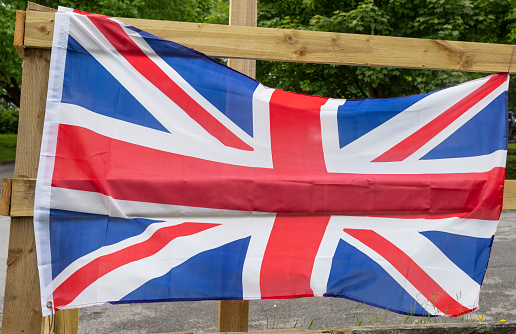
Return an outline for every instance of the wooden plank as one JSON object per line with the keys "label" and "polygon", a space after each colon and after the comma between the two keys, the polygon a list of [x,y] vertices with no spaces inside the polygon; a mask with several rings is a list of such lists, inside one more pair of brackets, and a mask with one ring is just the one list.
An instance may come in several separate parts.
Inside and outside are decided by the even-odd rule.
{"label": "wooden plank", "polygon": [[[296,62],[388,67],[483,72],[488,73],[507,72],[513,49],[512,45],[437,40],[325,32],[293,30],[253,27],[241,27],[210,24],[119,18],[127,23],[163,38],[171,40],[212,56],[231,58],[253,59]],[[27,12],[24,47],[51,48],[54,14],[39,12]],[[511,73],[516,73],[516,66],[511,66]]]}
{"label": "wooden plank", "polygon": [[16,178],[12,180],[12,186],[10,212],[10,217],[29,217],[33,216],[34,210],[34,202],[36,179],[24,179]]}
{"label": "wooden plank", "polygon": [[[229,17],[229,25],[257,27],[257,0],[230,0]],[[256,60],[252,59],[242,59],[230,58],[227,65],[232,68],[252,78],[256,78]]]}
{"label": "wooden plank", "polygon": [[[2,323],[2,334],[19,333],[35,333],[48,332],[44,319],[41,315],[39,285],[35,247],[33,217],[12,217],[11,222]],[[45,108],[50,58],[50,50],[32,49],[25,48],[23,66],[22,86],[17,144],[17,150],[14,175],[17,178],[36,178],[37,172]],[[78,322],[77,312],[72,312],[62,311],[64,317],[70,317],[70,321]],[[49,10],[50,8],[29,3],[28,10]],[[32,11],[26,13],[37,13]]]}
{"label": "wooden plank", "polygon": [[[4,304],[2,322],[2,334],[17,333],[39,333],[42,328],[43,319],[41,315],[38,274],[37,270],[33,221],[32,217],[11,217],[11,223],[6,278]],[[20,109],[16,159],[14,175],[21,178],[36,177],[44,114],[49,67],[50,51],[44,50],[26,49],[24,54]]]}
{"label": "wooden plank", "polygon": [[14,217],[32,217],[34,212],[34,199],[36,182],[36,178],[15,178],[11,179],[2,179],[2,196],[0,200],[0,210],[2,215]]}
{"label": "wooden plank", "polygon": [[39,286],[37,269],[36,264],[36,257],[33,222],[32,217],[11,217],[8,255],[5,287],[4,304],[2,318],[2,334],[29,333],[40,333],[42,326],[43,318],[41,314],[41,309],[39,301]]}
{"label": "wooden plank", "polygon": [[[33,217],[12,217],[11,219],[6,278],[2,324],[2,334],[17,333],[44,333],[46,328],[45,321],[41,314],[40,298],[33,221]],[[36,177],[38,164],[46,97],[50,56],[50,50],[25,50],[23,54],[23,68],[17,144],[17,150],[14,177]],[[28,3],[28,8],[40,9],[37,5]]]}
{"label": "wooden plank", "polygon": [[10,214],[11,194],[12,179],[2,179],[1,193],[0,202],[0,215],[7,216],[11,215]]}
{"label": "wooden plank", "polygon": [[512,210],[516,209],[516,180],[505,180],[504,189],[503,209],[505,210],[509,209]]}
{"label": "wooden plank", "polygon": [[74,334],[78,333],[78,322],[77,320],[79,316],[79,309],[71,309],[66,311],[68,312],[59,311],[56,313],[55,318],[54,327],[55,333],[64,334]]}
{"label": "wooden plank", "polygon": [[[248,332],[249,301],[245,300],[224,300],[219,302],[218,327],[218,332]],[[230,0],[229,17],[229,25],[257,27],[257,0]],[[228,59],[228,66],[255,79],[256,73],[256,60],[252,59]]]}
{"label": "wooden plank", "polygon": [[57,10],[53,8],[42,5],[29,1],[28,0],[27,6],[27,10],[30,11],[35,11],[52,12],[56,12]]}
{"label": "wooden plank", "polygon": [[24,40],[25,24],[25,16],[26,18],[25,11],[16,10],[16,14],[15,29],[13,44],[18,53],[23,60],[23,54],[24,50],[23,45]]}
{"label": "wooden plank", "polygon": [[[232,301],[220,301],[221,305],[224,302],[232,302],[230,303],[225,303],[222,308],[219,304],[218,320],[218,332],[248,332],[248,326],[249,302],[244,300],[234,300]],[[232,329],[231,331],[224,329]]]}

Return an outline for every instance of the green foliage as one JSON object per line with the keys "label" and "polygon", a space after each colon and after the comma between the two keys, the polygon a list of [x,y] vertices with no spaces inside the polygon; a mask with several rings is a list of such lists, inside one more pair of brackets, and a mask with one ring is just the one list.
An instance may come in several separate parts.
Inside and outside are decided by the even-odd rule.
{"label": "green foliage", "polygon": [[[168,0],[164,1],[152,0],[101,0],[97,1],[51,0],[38,0],[37,3],[56,9],[59,5],[111,16],[145,18],[162,20],[203,22],[209,18],[211,23],[224,23],[224,19],[212,15],[213,9],[223,10],[225,1],[219,0]],[[19,107],[21,76],[21,60],[13,46],[14,31],[16,10],[24,10],[27,4],[27,0],[0,0],[0,58],[2,62],[0,69],[0,100]]]}
{"label": "green foliage", "polygon": [[213,0],[213,4],[212,9],[209,15],[205,19],[205,23],[218,24],[225,24],[225,25],[229,24],[229,0]]}
{"label": "green foliage", "polygon": [[[365,0],[361,1],[313,0],[295,0],[285,1],[259,0],[259,26],[270,27],[315,30],[406,37],[442,39],[494,43],[516,43],[516,1],[502,0]],[[259,81],[269,86],[304,93],[340,98],[391,97],[423,93],[460,83],[484,75],[476,73],[344,66],[286,63],[258,62],[257,75]],[[516,104],[516,91],[511,86],[511,106]]]}
{"label": "green foliage", "polygon": [[[431,38],[493,43],[516,44],[516,1],[511,0],[295,0],[258,0],[258,26],[272,27],[422,38]],[[341,98],[390,97],[424,93],[485,75],[475,73],[325,65],[258,61],[257,66],[257,79],[268,86],[301,93]],[[113,16],[132,17],[184,21],[191,21],[227,24],[229,0],[101,0],[97,1],[51,0],[38,0],[40,4],[55,8],[60,5]],[[12,45],[16,9],[25,9],[26,0],[0,1],[0,58],[5,65],[0,67],[0,101],[8,102],[12,105],[19,105],[19,87],[21,80],[21,61]],[[516,110],[516,89],[512,83],[509,95],[510,110]]]}
{"label": "green foliage", "polygon": [[7,2],[0,2],[0,57],[2,64],[0,67],[0,99],[6,103],[10,103],[19,106],[20,96],[20,92],[19,85],[21,81],[21,60],[13,46],[16,11],[16,9],[19,9],[17,1]]}
{"label": "green foliage", "polygon": [[0,134],[0,162],[8,162],[13,161],[15,160],[16,150],[17,135],[15,134]]}
{"label": "green foliage", "polygon": [[505,178],[508,179],[516,179],[516,143],[510,143],[508,144],[507,155],[507,161]]}
{"label": "green foliage", "polygon": [[0,99],[0,134],[16,134],[18,127],[18,108],[8,103],[3,103]]}

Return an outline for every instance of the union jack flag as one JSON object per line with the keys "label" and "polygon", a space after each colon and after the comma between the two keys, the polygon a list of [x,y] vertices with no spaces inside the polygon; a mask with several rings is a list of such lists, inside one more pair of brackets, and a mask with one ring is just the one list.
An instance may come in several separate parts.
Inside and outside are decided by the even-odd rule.
{"label": "union jack flag", "polygon": [[46,114],[36,194],[35,226],[43,312],[48,315],[47,302],[51,301],[55,310],[113,303],[225,299],[254,299],[329,296],[351,299],[400,313],[458,316],[478,307],[478,293],[485,273],[502,204],[507,138],[506,114],[507,74],[498,74],[427,94],[391,99],[342,100],[303,95],[268,88],[198,52],[104,16],[63,9],[56,16]]}

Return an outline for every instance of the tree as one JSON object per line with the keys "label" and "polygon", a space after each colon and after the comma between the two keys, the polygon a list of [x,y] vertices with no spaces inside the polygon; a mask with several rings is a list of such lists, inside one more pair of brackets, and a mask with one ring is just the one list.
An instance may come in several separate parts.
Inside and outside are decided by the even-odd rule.
{"label": "tree", "polygon": [[[295,0],[287,1],[259,0],[259,26],[314,30],[391,36],[456,40],[492,43],[516,43],[516,2],[505,0],[381,0],[341,1]],[[459,72],[362,67],[283,63],[259,62],[257,71],[259,80],[269,86],[296,91],[302,93],[342,98],[391,97],[422,93],[459,83],[486,74]],[[513,96],[511,102],[516,102],[514,94],[509,94]]]}
{"label": "tree", "polygon": [[[258,0],[258,26],[395,36],[469,41],[493,43],[516,44],[516,1],[509,0],[304,0]],[[340,98],[357,98],[399,96],[426,92],[455,84],[483,75],[474,73],[420,70],[270,62],[260,61],[257,67],[257,79],[268,86],[302,93]],[[40,4],[55,8],[60,5],[113,16],[219,23],[227,23],[229,0],[170,0],[166,1],[148,0],[104,0],[85,2],[66,0],[40,0]],[[26,1],[18,0],[0,1],[0,58],[3,64],[0,68],[0,106],[7,102],[19,106],[21,72],[21,62],[12,45],[16,9],[25,9]],[[516,90],[512,84],[509,105],[516,106]]]}
{"label": "tree", "polygon": [[[169,0],[165,1],[151,0],[101,0],[97,1],[43,0],[38,0],[39,4],[56,9],[58,5],[80,9],[85,11],[120,17],[138,17],[165,20],[188,21],[202,22],[210,15],[212,8],[218,1],[212,0]],[[16,10],[22,10],[26,8],[27,0],[10,0],[4,1],[0,0],[0,58],[2,62],[0,69],[0,108],[4,110],[6,104],[19,107],[20,99],[21,71],[21,60],[13,46],[14,31]]]}
{"label": "tree", "polygon": [[15,12],[17,4],[0,2],[0,58],[2,61],[2,66],[0,66],[0,98],[3,106],[9,104],[19,106],[20,100],[21,63],[21,60],[13,46],[15,19]]}

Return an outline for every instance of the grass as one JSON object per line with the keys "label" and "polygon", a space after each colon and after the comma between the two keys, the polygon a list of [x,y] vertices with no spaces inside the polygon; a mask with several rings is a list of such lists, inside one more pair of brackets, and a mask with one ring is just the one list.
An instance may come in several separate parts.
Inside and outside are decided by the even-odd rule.
{"label": "grass", "polygon": [[15,160],[16,150],[17,135],[15,134],[0,134],[0,163],[13,161]]}

